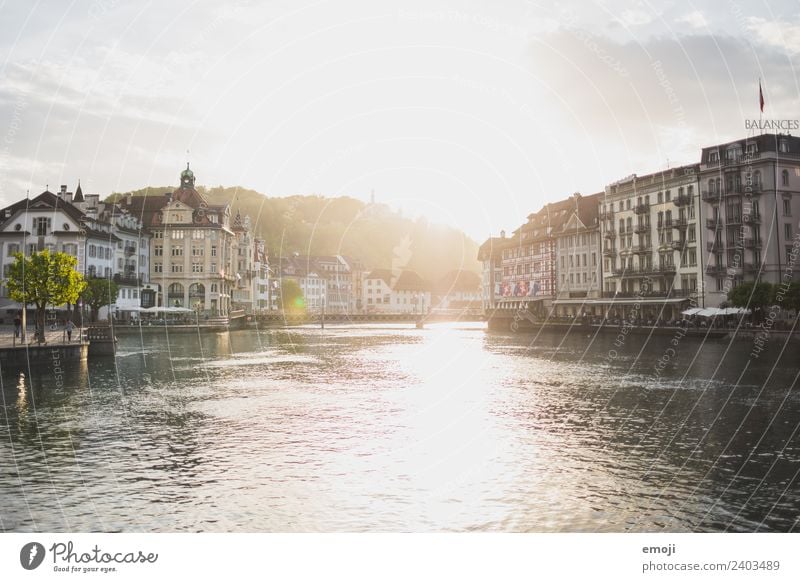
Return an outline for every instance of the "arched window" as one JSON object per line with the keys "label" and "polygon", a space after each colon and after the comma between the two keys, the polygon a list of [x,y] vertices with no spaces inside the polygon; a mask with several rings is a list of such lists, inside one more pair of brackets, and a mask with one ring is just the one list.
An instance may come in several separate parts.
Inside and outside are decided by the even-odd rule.
{"label": "arched window", "polygon": [[205,288],[203,284],[199,283],[193,283],[189,288],[189,297],[205,297]]}
{"label": "arched window", "polygon": [[184,293],[184,288],[182,284],[178,283],[174,283],[169,286],[168,290],[168,294],[170,297],[177,296],[183,297]]}

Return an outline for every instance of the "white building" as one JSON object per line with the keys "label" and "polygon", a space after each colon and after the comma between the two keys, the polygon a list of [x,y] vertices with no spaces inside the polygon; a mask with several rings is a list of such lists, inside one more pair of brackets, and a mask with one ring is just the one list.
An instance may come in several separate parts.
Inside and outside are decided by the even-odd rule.
{"label": "white building", "polygon": [[363,295],[365,302],[365,312],[370,313],[394,313],[417,314],[427,313],[431,307],[431,294],[430,287],[416,272],[408,270],[399,272],[395,277],[389,269],[377,269],[364,276],[363,285]]}

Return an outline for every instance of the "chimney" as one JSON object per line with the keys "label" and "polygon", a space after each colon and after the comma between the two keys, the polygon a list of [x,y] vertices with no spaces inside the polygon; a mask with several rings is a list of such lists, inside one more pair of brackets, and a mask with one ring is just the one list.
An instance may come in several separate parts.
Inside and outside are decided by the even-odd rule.
{"label": "chimney", "polygon": [[67,189],[67,185],[60,185],[60,188],[58,196],[60,199],[65,200],[66,198]]}
{"label": "chimney", "polygon": [[132,204],[132,194],[130,193],[129,192],[126,198],[126,205],[129,206]]}

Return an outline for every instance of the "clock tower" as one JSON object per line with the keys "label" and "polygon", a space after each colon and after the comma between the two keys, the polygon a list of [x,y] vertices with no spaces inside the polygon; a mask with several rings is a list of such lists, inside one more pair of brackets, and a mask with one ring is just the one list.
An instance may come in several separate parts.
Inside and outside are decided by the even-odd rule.
{"label": "clock tower", "polygon": [[188,161],[187,166],[185,170],[181,172],[180,176],[181,184],[181,188],[186,189],[194,189],[195,182],[195,178],[194,173],[190,170]]}

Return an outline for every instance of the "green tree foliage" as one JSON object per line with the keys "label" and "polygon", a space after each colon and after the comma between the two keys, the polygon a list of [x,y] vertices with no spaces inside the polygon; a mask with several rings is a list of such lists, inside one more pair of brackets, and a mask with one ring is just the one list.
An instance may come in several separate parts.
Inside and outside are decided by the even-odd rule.
{"label": "green tree foliage", "polygon": [[10,298],[25,305],[34,305],[36,309],[36,328],[39,341],[43,341],[47,305],[58,306],[75,303],[86,285],[82,275],[76,271],[77,259],[69,254],[57,252],[52,254],[47,250],[43,250],[26,257],[21,253],[15,254],[15,262],[10,265],[7,283]]}
{"label": "green tree foliage", "polygon": [[[207,197],[211,206],[231,202],[233,213],[240,212],[242,216],[249,216],[256,236],[265,238],[272,262],[296,252],[305,255],[345,255],[360,260],[366,268],[407,268],[416,270],[427,281],[437,281],[444,273],[453,270],[481,271],[477,258],[478,244],[458,229],[429,223],[423,219],[412,220],[382,204],[368,204],[349,197],[295,196],[273,198],[249,189],[217,186],[212,188],[197,187],[199,191]],[[406,237],[411,240],[411,253],[407,264],[396,264],[393,260],[397,254],[397,248]],[[150,187],[131,193],[135,195],[162,196],[175,187]],[[122,195],[114,194],[112,199]]]}
{"label": "green tree foliage", "polygon": [[300,285],[293,279],[285,278],[281,280],[281,291],[280,308],[284,309],[287,313],[301,313],[305,312],[305,303],[303,294]]}
{"label": "green tree foliage", "polygon": [[733,306],[753,309],[753,310],[765,307],[773,302],[774,294],[773,286],[768,283],[758,283],[748,282],[739,285],[731,289],[728,294],[728,299]]}
{"label": "green tree foliage", "polygon": [[81,297],[85,304],[88,305],[91,311],[91,321],[95,322],[98,318],[100,308],[104,306],[113,304],[116,300],[118,296],[118,287],[116,283],[109,279],[103,279],[97,278],[88,280],[86,287],[82,293]]}

